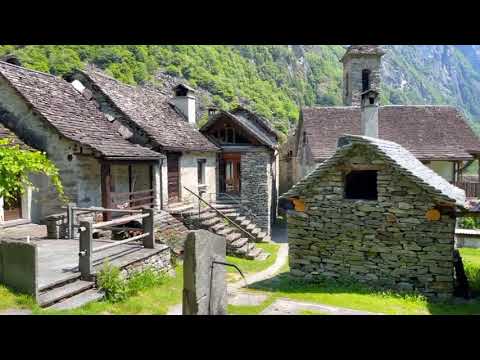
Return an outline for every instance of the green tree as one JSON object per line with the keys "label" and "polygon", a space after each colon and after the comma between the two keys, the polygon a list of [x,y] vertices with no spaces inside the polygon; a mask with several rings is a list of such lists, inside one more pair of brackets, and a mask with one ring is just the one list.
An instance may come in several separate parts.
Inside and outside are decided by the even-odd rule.
{"label": "green tree", "polygon": [[29,174],[43,174],[49,177],[63,201],[66,201],[62,184],[59,176],[59,172],[57,168],[46,156],[44,152],[21,149],[19,145],[15,145],[8,139],[0,139],[0,197],[7,199],[14,197],[18,193],[22,194],[27,186],[30,186],[36,190],[29,179]]}

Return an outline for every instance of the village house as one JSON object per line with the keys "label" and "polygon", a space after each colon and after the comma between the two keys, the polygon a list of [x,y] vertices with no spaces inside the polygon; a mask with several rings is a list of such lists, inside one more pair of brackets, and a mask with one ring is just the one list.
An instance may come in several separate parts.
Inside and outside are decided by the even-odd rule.
{"label": "village house", "polygon": [[397,143],[376,138],[378,131],[378,113],[377,92],[368,91],[363,94],[361,124],[363,134],[370,136],[346,135],[339,138],[337,147],[333,155],[324,161],[282,196],[282,206],[287,210],[290,268],[293,275],[309,279],[321,276],[337,279],[348,278],[397,290],[418,291],[430,297],[444,298],[452,296],[456,285],[454,249],[455,243],[454,237],[456,217],[465,210],[465,192],[451,184],[416,158],[413,154]]}
{"label": "village house", "polygon": [[[47,156],[58,167],[67,198],[81,207],[102,206],[106,207],[116,202],[119,207],[148,205],[159,208],[161,195],[161,163],[164,156],[147,148],[132,143],[125,139],[87,96],[80,93],[69,83],[57,77],[1,61],[0,66],[0,120],[3,129],[8,129],[26,144],[36,149],[46,152]],[[46,176],[33,176],[33,185],[40,191],[32,192],[28,190],[23,197],[15,202],[10,201],[6,212],[9,221],[21,218],[38,224],[48,215],[61,212],[64,205],[49,180]],[[123,192],[138,193],[125,199]]]}
{"label": "village house", "polygon": [[254,213],[256,222],[269,236],[271,232],[271,224],[275,221],[277,213],[277,198],[279,187],[279,176],[278,135],[269,122],[256,114],[242,107],[238,107],[230,111],[220,110],[212,113],[208,122],[199,130],[220,148],[221,152],[218,156],[218,171],[217,186],[220,193],[240,199],[243,205],[248,208]]}
{"label": "village house", "polygon": [[[343,134],[362,134],[360,120],[360,102],[362,93],[368,90],[380,92],[381,80],[381,61],[384,51],[377,45],[351,45],[341,60],[343,64],[343,98],[344,106],[306,107],[302,108],[296,130],[292,140],[288,142],[283,150],[281,179],[282,189],[287,189],[314,169],[316,165],[326,160],[335,153],[337,140]],[[378,133],[380,138],[396,142],[411,152],[414,156],[448,181],[466,189],[468,197],[477,197],[476,188],[464,183],[468,178],[463,176],[466,168],[474,161],[480,160],[480,141],[468,124],[463,114],[453,106],[421,105],[389,105],[380,107],[378,111],[379,122]]]}
{"label": "village house", "polygon": [[173,208],[178,205],[196,202],[195,198],[186,188],[197,194],[216,193],[216,155],[219,149],[196,129],[196,103],[193,89],[183,84],[178,85],[173,90],[175,95],[172,100],[171,95],[154,88],[148,88],[144,86],[130,86],[122,83],[106,75],[98,69],[91,67],[84,71],[76,71],[65,78],[82,93],[89,93],[113,126],[118,127],[126,139],[132,142],[149,148],[166,156],[167,160],[163,163],[161,180],[162,188],[161,201],[162,207]]}

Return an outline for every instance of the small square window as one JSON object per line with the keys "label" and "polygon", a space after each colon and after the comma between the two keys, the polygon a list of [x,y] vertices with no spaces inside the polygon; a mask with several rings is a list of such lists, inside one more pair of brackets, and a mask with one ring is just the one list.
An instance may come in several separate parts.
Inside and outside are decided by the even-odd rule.
{"label": "small square window", "polygon": [[377,171],[373,170],[367,170],[365,171],[352,171],[345,176],[345,198],[350,199],[378,200],[377,179]]}

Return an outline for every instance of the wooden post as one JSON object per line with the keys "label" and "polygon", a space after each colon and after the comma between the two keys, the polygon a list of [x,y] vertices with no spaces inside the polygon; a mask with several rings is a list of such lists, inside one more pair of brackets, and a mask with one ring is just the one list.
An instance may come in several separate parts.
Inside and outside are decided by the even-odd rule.
{"label": "wooden post", "polygon": [[74,224],[75,220],[74,217],[74,213],[73,208],[75,207],[75,203],[68,203],[67,208],[67,215],[68,231],[67,235],[69,239],[74,239]]}
{"label": "wooden post", "polygon": [[143,208],[141,213],[147,213],[150,215],[147,217],[143,218],[142,222],[143,224],[143,229],[144,233],[149,233],[149,236],[143,238],[143,245],[145,248],[149,248],[151,249],[155,248],[155,244],[154,223],[154,209],[152,208]]}
{"label": "wooden post", "polygon": [[[112,208],[111,193],[111,168],[109,163],[101,162],[101,183],[102,203],[103,208]],[[111,220],[112,214],[109,212],[103,212],[103,221],[107,221]]]}
{"label": "wooden post", "polygon": [[82,221],[80,222],[79,261],[79,270],[81,274],[82,279],[86,280],[90,280],[93,271],[92,266],[92,258],[93,254],[92,252],[93,248],[92,241],[92,223],[87,221]]}

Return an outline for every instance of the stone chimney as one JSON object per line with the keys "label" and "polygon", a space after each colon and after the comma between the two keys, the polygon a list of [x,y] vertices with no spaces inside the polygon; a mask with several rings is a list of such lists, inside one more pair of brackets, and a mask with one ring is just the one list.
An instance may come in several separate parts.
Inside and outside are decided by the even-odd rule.
{"label": "stone chimney", "polygon": [[179,84],[174,88],[175,96],[175,106],[186,118],[189,123],[196,126],[196,102],[194,94],[195,90],[188,86],[183,84]]}
{"label": "stone chimney", "polygon": [[378,92],[374,90],[367,90],[361,94],[361,135],[367,136],[369,137],[378,138],[379,133],[378,120],[378,111],[379,107],[378,102]]}
{"label": "stone chimney", "polygon": [[0,60],[17,66],[22,66],[22,64],[20,60],[16,55],[12,54],[7,54],[0,58]]}

